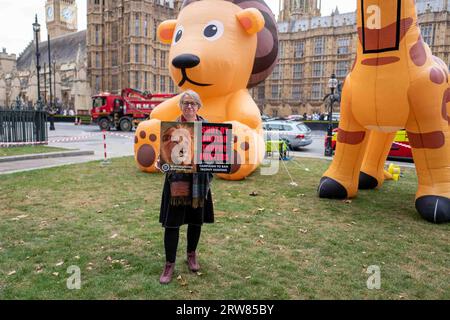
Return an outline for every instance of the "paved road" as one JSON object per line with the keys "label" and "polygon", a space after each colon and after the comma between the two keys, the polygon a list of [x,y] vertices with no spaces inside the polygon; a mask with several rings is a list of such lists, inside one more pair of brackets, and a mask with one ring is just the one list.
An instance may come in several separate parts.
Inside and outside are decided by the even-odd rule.
{"label": "paved road", "polygon": [[[324,157],[325,139],[327,133],[324,131],[312,131],[313,139],[313,143],[306,147],[302,148],[298,151],[292,152],[292,155],[300,157],[311,157],[316,158],[327,159],[331,160],[331,157]],[[388,159],[387,162],[396,164],[404,167],[415,168],[414,163],[406,161],[399,161],[391,159]]]}
{"label": "paved road", "polygon": [[[90,156],[69,157],[65,158],[31,160],[19,161],[12,163],[4,163],[0,164],[0,174],[31,170],[85,162],[104,159],[103,135],[98,126],[90,125],[86,125],[76,126],[70,123],[55,123],[56,131],[49,131],[49,146],[81,150],[94,151],[94,155]],[[107,134],[106,140],[107,144],[107,154],[108,158],[128,156],[134,155],[133,147],[134,143],[134,132],[130,132],[126,133],[117,131],[112,131]],[[324,139],[327,132],[317,131],[313,131],[313,144],[290,154],[300,157],[328,158],[323,157],[324,149]],[[405,162],[399,162],[403,166],[412,167],[415,165]]]}
{"label": "paved road", "polygon": [[[56,123],[56,131],[49,131],[49,146],[74,149],[94,151],[96,155],[92,156],[94,160],[103,159],[104,155],[103,135],[98,126],[88,125],[75,126],[74,124],[66,123]],[[106,136],[107,150],[107,156],[111,158],[133,155],[134,136],[134,132],[109,131]],[[67,140],[74,137],[74,141]]]}
{"label": "paved road", "polygon": [[324,155],[324,144],[326,133],[327,132],[319,131],[313,131],[312,134],[313,139],[313,143],[310,145],[300,149],[299,152],[294,153],[297,155],[306,156],[311,156],[315,157]]}
{"label": "paved road", "polygon": [[13,173],[18,172],[30,171],[38,169],[49,168],[80,163],[88,162],[94,160],[91,156],[78,156],[74,157],[53,158],[30,160],[16,161],[12,162],[8,162],[0,163],[0,174],[9,174]]}
{"label": "paved road", "polygon": [[[88,151],[94,151],[94,155],[88,156],[83,156],[59,158],[45,159],[28,160],[4,163],[0,163],[0,174],[12,173],[16,172],[34,170],[40,168],[47,168],[86,162],[104,159],[104,152],[103,135],[97,126],[86,125],[76,126],[70,123],[55,123],[56,131],[49,131],[49,146],[70,149]],[[106,137],[108,158],[120,157],[133,155],[134,132],[125,133],[113,131],[108,133]]]}

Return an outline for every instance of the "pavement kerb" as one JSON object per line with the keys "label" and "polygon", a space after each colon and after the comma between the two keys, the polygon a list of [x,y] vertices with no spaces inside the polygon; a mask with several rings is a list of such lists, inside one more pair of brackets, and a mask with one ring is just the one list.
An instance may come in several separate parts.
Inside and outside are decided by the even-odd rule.
{"label": "pavement kerb", "polygon": [[57,158],[68,157],[79,156],[94,155],[95,153],[94,151],[86,150],[83,151],[77,150],[73,151],[55,152],[50,153],[32,154],[13,156],[4,157],[0,157],[0,163],[11,162],[21,161],[28,160],[44,159],[49,158]]}

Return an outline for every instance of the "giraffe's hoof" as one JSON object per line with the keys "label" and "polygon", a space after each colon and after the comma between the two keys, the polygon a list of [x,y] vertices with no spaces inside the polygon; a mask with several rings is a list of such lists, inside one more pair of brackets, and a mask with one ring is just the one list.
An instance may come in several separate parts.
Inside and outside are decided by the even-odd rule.
{"label": "giraffe's hoof", "polygon": [[367,174],[363,172],[360,172],[359,181],[359,189],[362,190],[368,190],[375,189],[378,185],[378,180],[370,175]]}
{"label": "giraffe's hoof", "polygon": [[424,219],[430,222],[435,223],[441,223],[450,222],[450,199],[445,197],[435,196],[424,196],[417,199],[415,204],[417,210]]}
{"label": "giraffe's hoof", "polygon": [[320,182],[319,188],[318,189],[318,193],[320,198],[339,199],[346,199],[347,197],[347,192],[345,188],[338,182],[332,179],[327,177],[323,177]]}

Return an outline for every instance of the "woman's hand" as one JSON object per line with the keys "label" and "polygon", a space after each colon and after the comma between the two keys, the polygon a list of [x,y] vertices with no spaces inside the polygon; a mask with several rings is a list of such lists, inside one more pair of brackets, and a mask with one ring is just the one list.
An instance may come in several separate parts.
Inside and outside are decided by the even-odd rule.
{"label": "woman's hand", "polygon": [[156,162],[155,167],[162,172],[163,172],[161,168],[160,157],[158,157],[158,160]]}

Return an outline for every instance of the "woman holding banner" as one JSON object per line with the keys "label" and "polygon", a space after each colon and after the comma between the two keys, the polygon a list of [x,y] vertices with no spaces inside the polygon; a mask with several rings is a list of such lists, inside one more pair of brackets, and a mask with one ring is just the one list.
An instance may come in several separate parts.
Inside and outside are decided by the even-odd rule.
{"label": "woman holding banner", "polygon": [[[188,224],[187,235],[187,261],[189,268],[192,272],[197,272],[200,268],[198,263],[196,250],[200,238],[202,223],[214,223],[214,217],[213,204],[210,187],[210,183],[213,177],[211,173],[186,173],[168,172],[166,174],[162,197],[160,212],[160,222],[165,229],[164,240],[166,259],[166,263],[162,274],[160,278],[160,284],[168,284],[172,279],[175,266],[176,255],[178,244],[180,227],[185,224]],[[183,114],[175,121],[180,122],[189,122],[200,121],[205,122],[207,121],[197,114],[202,105],[199,95],[195,92],[191,90],[187,90],[181,96],[179,104]]]}

